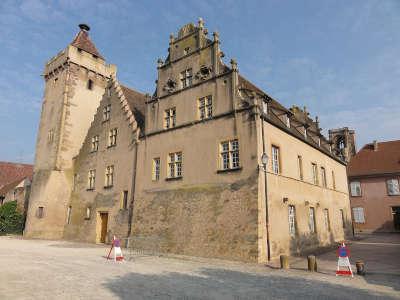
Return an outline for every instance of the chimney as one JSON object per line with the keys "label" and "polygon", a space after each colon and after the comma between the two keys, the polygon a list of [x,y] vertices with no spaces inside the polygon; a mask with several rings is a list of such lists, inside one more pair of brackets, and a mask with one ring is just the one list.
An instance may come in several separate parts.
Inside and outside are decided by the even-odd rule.
{"label": "chimney", "polygon": [[377,140],[374,140],[373,143],[373,149],[374,151],[378,151],[378,144]]}

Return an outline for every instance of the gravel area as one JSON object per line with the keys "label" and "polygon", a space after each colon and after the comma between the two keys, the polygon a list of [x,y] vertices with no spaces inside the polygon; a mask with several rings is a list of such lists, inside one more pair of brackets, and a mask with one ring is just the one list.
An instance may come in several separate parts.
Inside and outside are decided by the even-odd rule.
{"label": "gravel area", "polygon": [[[400,245],[397,241],[398,236],[369,237],[353,242],[352,252],[359,256],[363,255],[363,248],[367,254],[363,256],[367,263],[370,274],[364,277],[357,276],[353,278],[335,277],[334,273],[335,259],[335,251],[318,256],[320,272],[310,273],[304,270],[304,258],[293,259],[292,263],[293,269],[285,271],[266,266],[219,260],[179,256],[173,257],[133,256],[132,260],[121,262],[108,261],[104,258],[109,250],[107,246],[75,243],[63,241],[26,240],[16,237],[0,237],[0,299],[378,299],[400,299],[400,270],[399,261]],[[369,254],[373,254],[374,250],[379,249],[378,258],[368,264],[367,258]],[[390,257],[393,253],[397,253],[396,258]]]}

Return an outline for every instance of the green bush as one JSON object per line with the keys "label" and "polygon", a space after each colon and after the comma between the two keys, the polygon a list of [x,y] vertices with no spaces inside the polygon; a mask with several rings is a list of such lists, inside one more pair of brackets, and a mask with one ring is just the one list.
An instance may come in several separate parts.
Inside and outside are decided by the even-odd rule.
{"label": "green bush", "polygon": [[24,226],[24,216],[17,211],[17,202],[15,201],[5,203],[0,206],[0,236],[8,233],[17,234],[21,234],[23,230]]}

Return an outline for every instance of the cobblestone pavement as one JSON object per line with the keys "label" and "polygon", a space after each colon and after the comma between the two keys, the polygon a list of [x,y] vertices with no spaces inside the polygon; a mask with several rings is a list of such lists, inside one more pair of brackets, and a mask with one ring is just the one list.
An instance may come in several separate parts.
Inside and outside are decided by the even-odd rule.
{"label": "cobblestone pavement", "polygon": [[352,263],[357,259],[365,259],[368,274],[364,277],[347,278],[334,276],[336,261],[335,249],[318,256],[319,273],[310,273],[305,270],[305,258],[293,258],[291,262],[293,269],[285,271],[260,265],[189,257],[164,257],[134,256],[133,260],[117,263],[105,259],[108,249],[104,246],[57,241],[25,240],[15,237],[0,237],[0,299],[378,299],[400,299],[400,266],[399,262],[400,242],[400,235],[374,235],[361,238],[351,243]]}

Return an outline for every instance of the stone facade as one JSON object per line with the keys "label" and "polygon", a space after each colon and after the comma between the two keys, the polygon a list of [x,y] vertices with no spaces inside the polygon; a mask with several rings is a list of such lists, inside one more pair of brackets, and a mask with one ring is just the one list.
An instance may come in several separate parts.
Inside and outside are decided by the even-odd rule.
{"label": "stone facade", "polygon": [[[99,104],[92,123],[87,123],[83,145],[56,160],[63,168],[56,183],[46,184],[48,191],[42,189],[38,198],[45,199],[46,205],[58,203],[60,210],[54,210],[48,220],[33,218],[38,200],[31,207],[31,228],[37,228],[37,236],[48,237],[57,229],[57,237],[92,242],[109,242],[113,235],[124,237],[130,236],[137,247],[150,248],[157,251],[199,256],[224,258],[261,263],[282,253],[295,254],[344,239],[351,231],[351,220],[346,178],[346,164],[332,151],[329,140],[323,137],[317,120],[312,120],[306,110],[295,107],[287,109],[240,75],[236,61],[231,59],[230,67],[223,63],[218,32],[210,38],[201,19],[197,25],[189,24],[182,27],[176,36],[170,35],[169,52],[165,60],[159,59],[156,91],[151,98],[121,86],[114,76],[104,82],[102,92],[97,95]],[[109,131],[118,127],[117,145],[106,148]],[[112,186],[102,184],[111,164],[114,170]],[[57,122],[46,118],[43,111],[39,139],[45,127]],[[104,121],[104,110],[110,103],[110,120]],[[93,151],[92,145],[94,136],[98,136],[98,150]],[[42,162],[37,154],[38,177]],[[96,174],[95,185],[91,181],[93,169]],[[69,149],[64,139],[60,149]],[[57,201],[51,198],[57,190]],[[45,146],[38,144],[38,153]],[[58,225],[50,229],[53,222]],[[43,110],[48,109],[45,102]]]}

